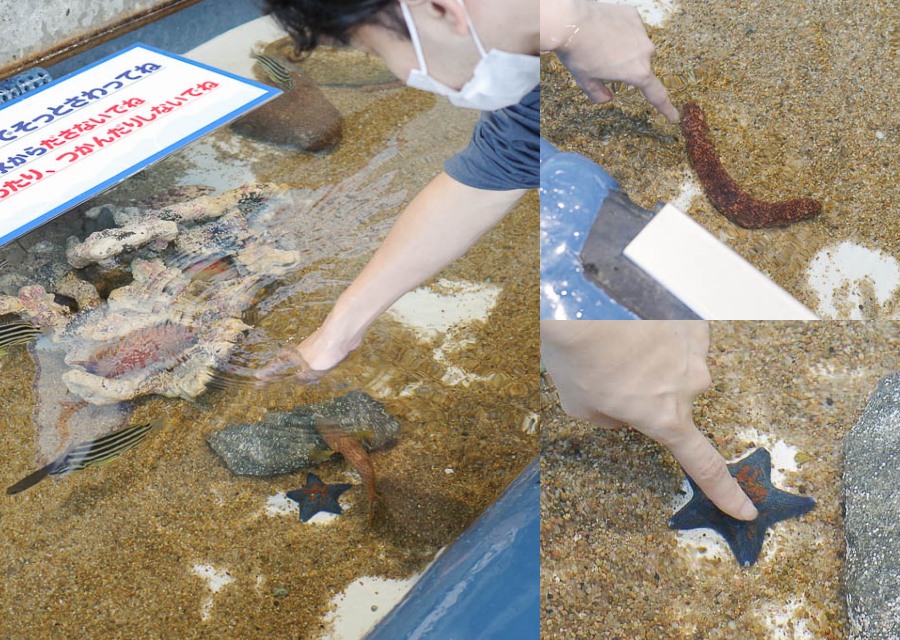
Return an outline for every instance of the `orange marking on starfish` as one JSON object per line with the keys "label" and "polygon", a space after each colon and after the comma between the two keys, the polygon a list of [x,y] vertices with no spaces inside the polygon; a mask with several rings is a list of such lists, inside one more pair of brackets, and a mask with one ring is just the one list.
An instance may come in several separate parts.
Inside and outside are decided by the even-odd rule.
{"label": "orange marking on starfish", "polygon": [[765,499],[768,494],[768,490],[761,484],[762,477],[762,473],[759,469],[751,467],[743,467],[737,472],[736,477],[737,481],[748,496],[756,504]]}

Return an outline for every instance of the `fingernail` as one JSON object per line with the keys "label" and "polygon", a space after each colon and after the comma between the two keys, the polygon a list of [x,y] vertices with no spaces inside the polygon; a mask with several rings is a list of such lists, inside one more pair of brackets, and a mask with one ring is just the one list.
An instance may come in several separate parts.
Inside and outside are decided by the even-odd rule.
{"label": "fingernail", "polygon": [[753,520],[758,516],[758,511],[749,499],[744,502],[738,512],[739,519],[748,521]]}

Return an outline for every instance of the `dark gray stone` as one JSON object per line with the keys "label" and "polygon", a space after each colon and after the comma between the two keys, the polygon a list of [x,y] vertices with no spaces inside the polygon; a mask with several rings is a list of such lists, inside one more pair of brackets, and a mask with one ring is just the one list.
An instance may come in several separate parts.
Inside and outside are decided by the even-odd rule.
{"label": "dark gray stone", "polygon": [[332,453],[314,426],[318,420],[336,421],[342,429],[357,436],[367,452],[382,447],[393,440],[401,425],[386,410],[383,404],[361,391],[353,391],[345,395],[323,402],[299,407],[289,412],[275,412],[267,414],[263,420],[255,423],[234,425],[208,435],[206,440],[231,471],[239,475],[266,476],[290,473],[302,468],[311,466],[328,458]]}
{"label": "dark gray stone", "polygon": [[846,579],[848,612],[851,623],[851,640],[900,640],[900,373],[892,373],[880,381],[863,414],[845,439],[844,491],[846,512],[845,531],[847,548]]}

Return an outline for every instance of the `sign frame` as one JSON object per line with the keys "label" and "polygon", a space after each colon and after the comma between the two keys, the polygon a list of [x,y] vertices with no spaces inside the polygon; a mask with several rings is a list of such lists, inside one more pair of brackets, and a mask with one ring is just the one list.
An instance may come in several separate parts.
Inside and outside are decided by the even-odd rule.
{"label": "sign frame", "polygon": [[[20,211],[4,211],[3,200],[0,198],[0,248],[21,237],[114,186],[213,131],[220,128],[281,94],[281,90],[231,72],[141,43],[135,43],[9,102],[0,107],[0,119],[6,110],[22,102],[34,99],[47,91],[73,80],[93,69],[139,49],[189,65],[200,71],[209,72],[237,82],[247,87],[229,87],[233,89],[249,89],[258,95],[243,99],[223,114],[169,142],[163,142],[161,148],[153,147],[150,153],[134,156],[134,161],[128,160],[128,164],[120,170],[94,184],[77,181],[70,191],[77,189],[77,193],[61,202],[53,203],[48,210],[43,210],[17,225],[9,219],[21,216]],[[46,185],[35,184],[35,188],[53,187],[52,176],[47,176],[49,180]],[[158,130],[154,129],[148,136],[158,136]],[[140,136],[141,131],[135,131],[133,135]],[[6,156],[1,149],[0,145],[0,157]],[[0,184],[4,178],[0,176]]]}

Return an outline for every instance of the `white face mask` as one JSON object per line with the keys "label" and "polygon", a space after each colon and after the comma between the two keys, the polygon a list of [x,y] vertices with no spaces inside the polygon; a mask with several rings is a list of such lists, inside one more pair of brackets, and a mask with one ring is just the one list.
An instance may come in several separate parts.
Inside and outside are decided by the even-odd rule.
{"label": "white face mask", "polygon": [[475,31],[463,1],[459,0],[464,9],[469,28],[481,57],[472,77],[460,90],[455,90],[428,75],[426,63],[417,31],[406,3],[401,1],[401,9],[408,27],[420,68],[411,70],[406,82],[408,86],[448,97],[451,103],[460,107],[491,111],[516,104],[540,82],[540,60],[538,56],[512,53],[495,49],[486,53],[482,44]]}

